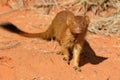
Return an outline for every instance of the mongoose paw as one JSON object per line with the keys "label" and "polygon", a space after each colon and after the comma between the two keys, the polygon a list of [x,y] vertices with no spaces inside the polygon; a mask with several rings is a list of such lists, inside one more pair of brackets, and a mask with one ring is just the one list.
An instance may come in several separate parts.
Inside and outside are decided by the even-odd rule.
{"label": "mongoose paw", "polygon": [[70,64],[70,62],[68,58],[64,57],[63,60],[67,62],[67,64]]}
{"label": "mongoose paw", "polygon": [[59,51],[56,53],[59,55],[63,55],[63,52]]}
{"label": "mongoose paw", "polygon": [[76,66],[73,67],[75,70],[76,71],[82,72],[81,71],[80,67]]}

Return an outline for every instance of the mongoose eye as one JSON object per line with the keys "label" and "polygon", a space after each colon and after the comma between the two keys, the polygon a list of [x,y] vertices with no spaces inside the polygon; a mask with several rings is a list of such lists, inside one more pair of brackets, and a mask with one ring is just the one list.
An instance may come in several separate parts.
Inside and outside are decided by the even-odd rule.
{"label": "mongoose eye", "polygon": [[80,23],[80,27],[84,27],[83,23]]}

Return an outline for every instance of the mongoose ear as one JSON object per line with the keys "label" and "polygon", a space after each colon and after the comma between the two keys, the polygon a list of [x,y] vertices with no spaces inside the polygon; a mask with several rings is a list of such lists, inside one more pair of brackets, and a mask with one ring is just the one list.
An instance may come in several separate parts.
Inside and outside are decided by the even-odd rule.
{"label": "mongoose ear", "polygon": [[87,16],[85,16],[85,19],[88,25],[90,22],[90,18]]}
{"label": "mongoose ear", "polygon": [[71,25],[72,24],[74,20],[74,16],[67,16],[67,25]]}

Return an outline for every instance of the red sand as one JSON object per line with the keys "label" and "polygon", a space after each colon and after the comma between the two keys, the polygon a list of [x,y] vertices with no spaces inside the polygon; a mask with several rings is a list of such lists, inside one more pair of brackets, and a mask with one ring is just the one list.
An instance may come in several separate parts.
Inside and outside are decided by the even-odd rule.
{"label": "red sand", "polygon": [[[49,42],[41,39],[31,38],[26,38],[10,32],[0,28],[0,80],[120,80],[120,37],[107,37],[102,35],[88,34],[87,39],[88,42],[85,47],[84,54],[81,54],[81,62],[80,60],[81,66],[81,72],[78,72],[73,69],[73,64],[71,59],[71,64],[69,65],[64,61],[62,60],[63,56],[59,55],[57,55],[54,51],[58,49],[59,45],[55,42]],[[19,28],[27,32],[38,33],[36,32],[41,32],[46,30],[48,25],[50,24],[52,19],[55,16],[41,16],[32,11],[16,11],[18,12],[9,13],[11,14],[0,15],[0,23],[2,22],[9,21],[16,25]],[[48,52],[50,51],[52,51],[52,52]]]}

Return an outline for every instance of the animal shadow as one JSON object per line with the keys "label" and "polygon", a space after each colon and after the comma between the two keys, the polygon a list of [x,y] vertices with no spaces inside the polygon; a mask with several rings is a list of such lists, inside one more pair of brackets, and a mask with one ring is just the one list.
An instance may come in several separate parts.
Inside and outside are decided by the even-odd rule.
{"label": "animal shadow", "polygon": [[99,56],[98,57],[90,46],[88,42],[86,40],[85,43],[84,43],[82,52],[80,56],[80,59],[79,66],[82,66],[86,64],[87,63],[95,64],[95,65],[100,63],[101,62],[107,59],[107,58]]}

